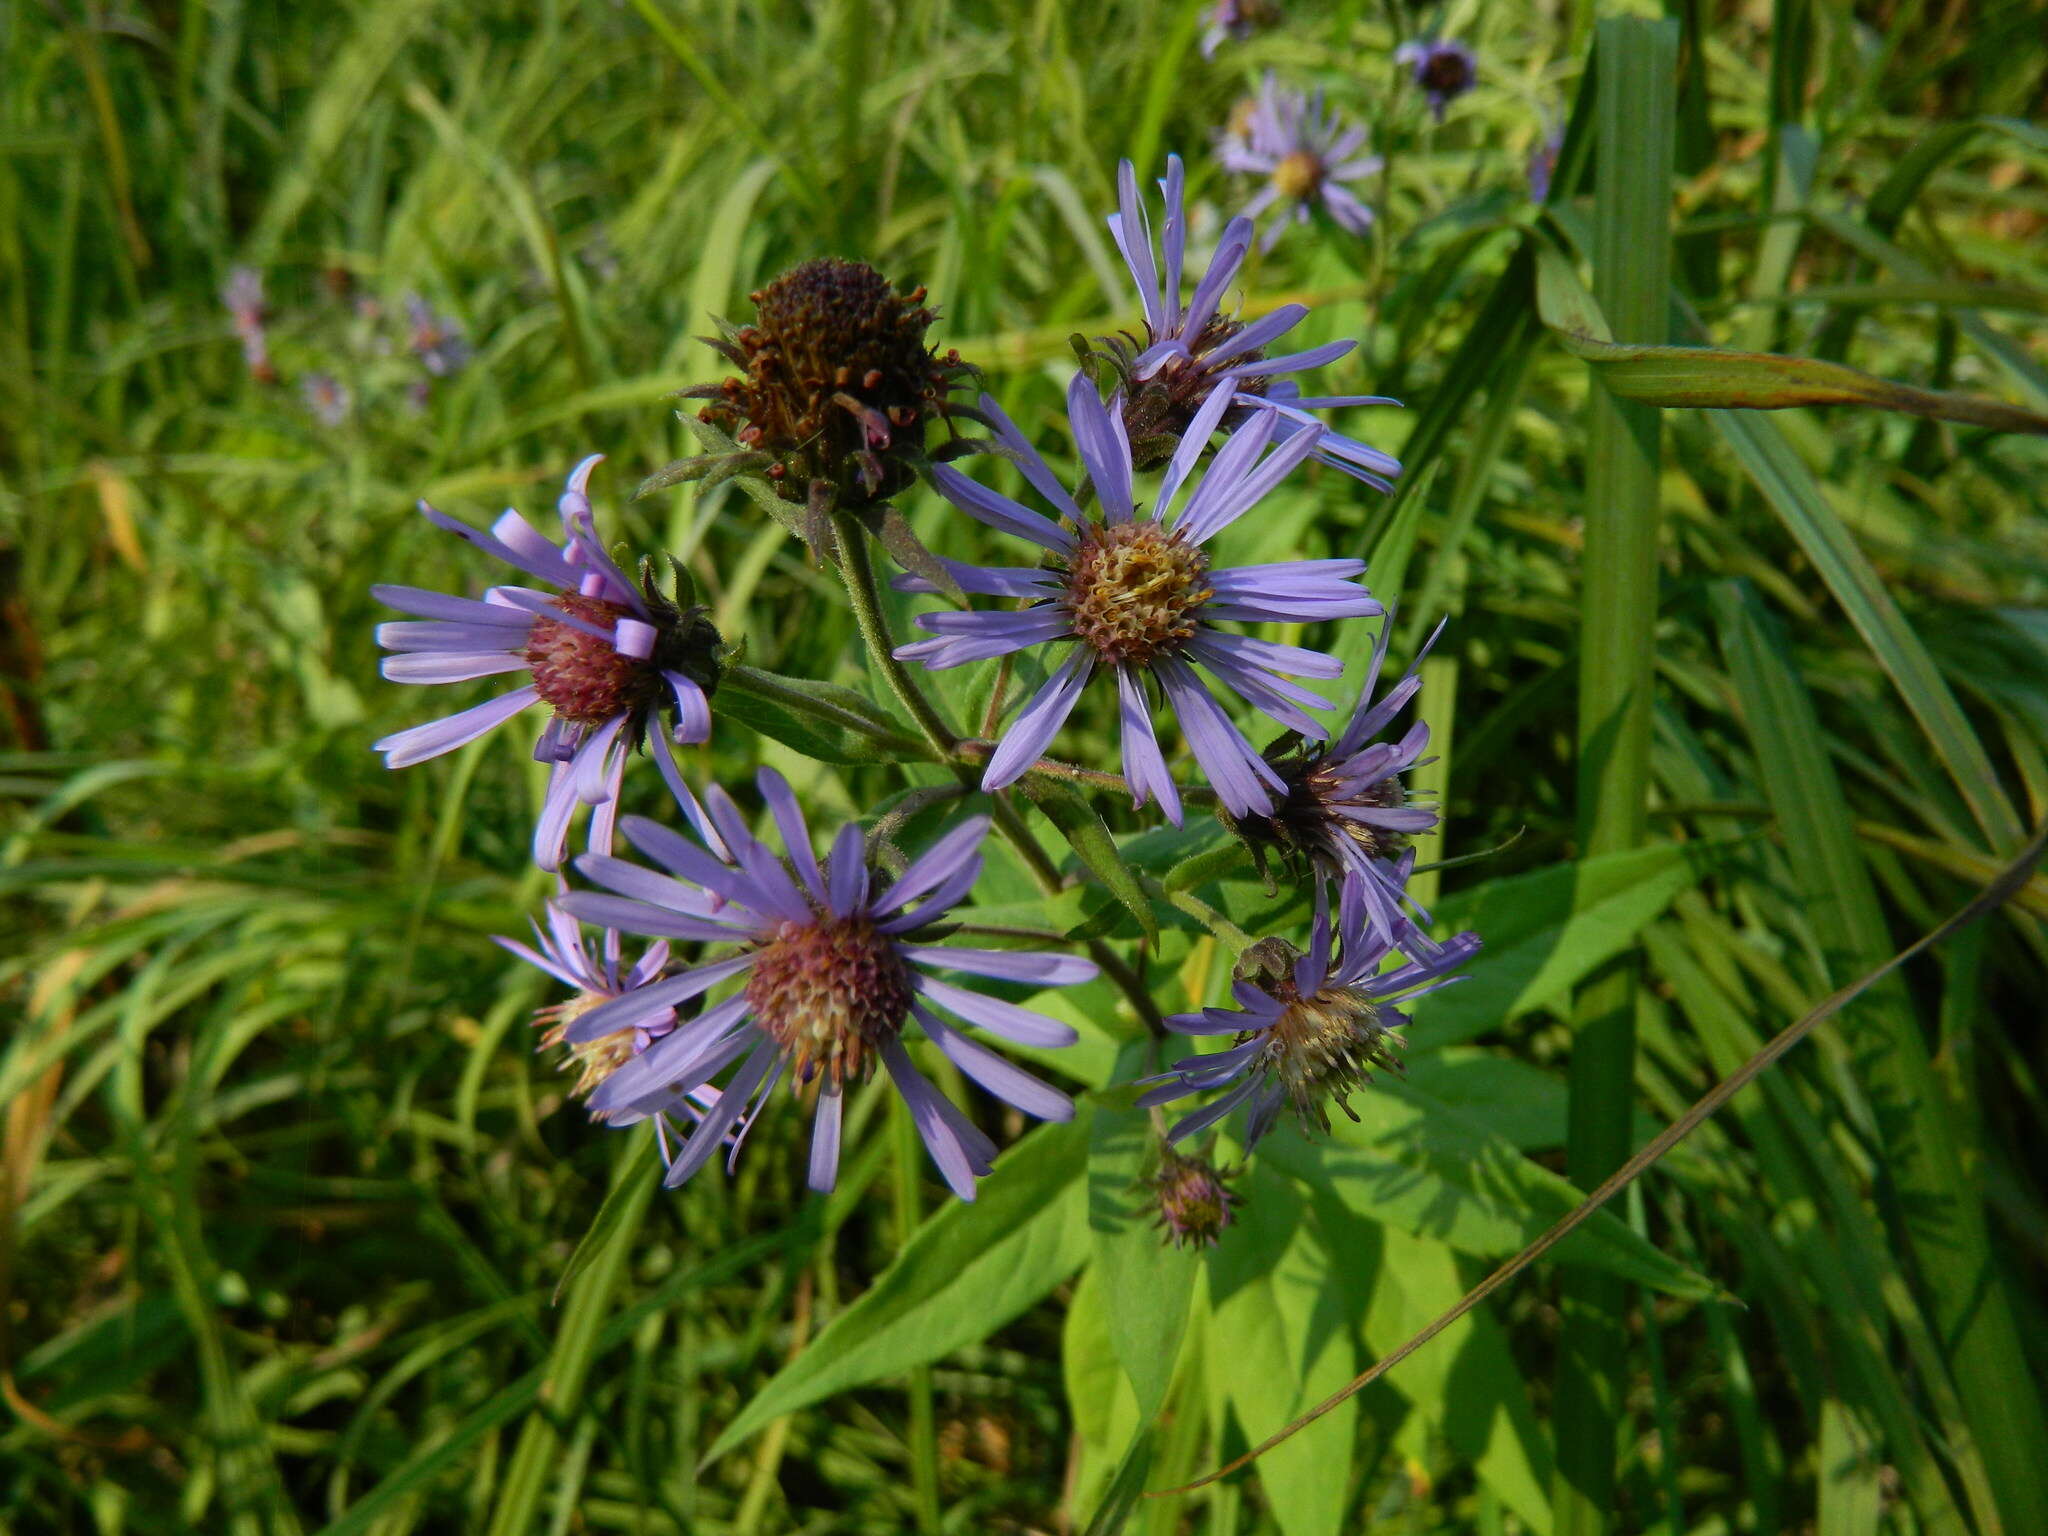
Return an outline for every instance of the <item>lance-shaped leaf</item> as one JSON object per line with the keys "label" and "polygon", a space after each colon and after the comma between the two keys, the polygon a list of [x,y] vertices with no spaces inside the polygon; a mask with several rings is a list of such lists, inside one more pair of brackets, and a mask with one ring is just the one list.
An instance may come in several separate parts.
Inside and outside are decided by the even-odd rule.
{"label": "lance-shaped leaf", "polygon": [[1698,347],[1616,344],[1604,318],[1562,253],[1545,242],[1537,246],[1536,294],[1540,316],[1567,349],[1590,364],[1604,385],[1617,396],[1656,406],[1713,409],[1771,410],[1830,405],[1860,405],[2009,432],[2048,435],[2048,417],[2005,402],[1977,396],[1920,389],[1817,358]]}

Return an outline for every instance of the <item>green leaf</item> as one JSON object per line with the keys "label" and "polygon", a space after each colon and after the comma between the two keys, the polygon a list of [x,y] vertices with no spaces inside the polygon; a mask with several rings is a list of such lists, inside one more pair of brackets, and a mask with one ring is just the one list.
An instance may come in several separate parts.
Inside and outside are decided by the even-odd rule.
{"label": "green leaf", "polygon": [[1153,1434],[1148,1425],[1135,1434],[1106,1491],[1102,1502],[1085,1528],[1084,1536],[1114,1536],[1123,1529],[1130,1516],[1138,1506],[1151,1465]]}
{"label": "green leaf", "polygon": [[[1385,1378],[1537,1536],[1550,1529],[1549,1483],[1552,1471],[1550,1450],[1501,1324],[1484,1305],[1460,1319]],[[1317,1217],[1334,1250],[1346,1256],[1341,1270],[1363,1294],[1362,1329],[1368,1346],[1382,1356],[1401,1346],[1461,1299],[1466,1290],[1450,1248],[1361,1218],[1321,1190],[1313,1198]]]}
{"label": "green leaf", "polygon": [[1560,251],[1544,242],[1537,247],[1537,303],[1543,319],[1567,349],[1590,364],[1608,390],[1623,398],[1655,406],[1712,409],[1771,410],[1827,405],[1859,405],[2007,431],[2048,436],[2048,416],[1994,399],[1920,389],[1817,358],[1700,347],[1616,344],[1606,321]]}
{"label": "green leaf", "polygon": [[[1308,1142],[1290,1124],[1271,1134],[1259,1147],[1259,1157],[1334,1198],[1358,1214],[1480,1258],[1512,1255],[1581,1203],[1584,1193],[1557,1174],[1523,1156],[1488,1124],[1396,1078],[1384,1078],[1350,1096],[1357,1121],[1334,1115],[1332,1136]],[[1557,1248],[1559,1262],[1589,1265],[1678,1296],[1698,1299],[1718,1295],[1716,1286],[1655,1248],[1612,1212],[1600,1210]]]}
{"label": "green leaf", "polygon": [[1099,1489],[1142,1426],[1133,1390],[1115,1355],[1099,1271],[1091,1264],[1083,1270],[1068,1304],[1062,1330],[1062,1381],[1075,1433],[1081,1441],[1080,1464],[1074,1484],[1073,1505],[1077,1518],[1092,1509]]}
{"label": "green leaf", "polygon": [[[1207,1258],[1211,1303],[1207,1356],[1247,1440],[1256,1443],[1347,1382],[1356,1371],[1355,1342],[1339,1308],[1329,1305],[1339,1268],[1356,1262],[1356,1256],[1335,1253],[1309,1219],[1304,1198],[1273,1166],[1254,1162],[1243,1182],[1244,1201],[1238,1221]],[[1284,1536],[1335,1536],[1341,1529],[1350,1479],[1358,1403],[1351,1398],[1255,1463],[1263,1493]]]}
{"label": "green leaf", "polygon": [[[1195,1253],[1174,1247],[1153,1218],[1157,1207],[1146,1181],[1158,1162],[1158,1144],[1148,1110],[1098,1106],[1091,1119],[1088,1177],[1088,1221],[1094,1237],[1094,1272],[1099,1279],[1111,1344],[1134,1389],[1140,1415],[1147,1424],[1157,1415],[1173,1378],[1199,1264]],[[1151,1052],[1150,1041],[1131,1041],[1123,1049],[1114,1081],[1125,1084],[1146,1071]]]}
{"label": "green leaf", "polygon": [[654,1140],[651,1136],[627,1153],[591,1224],[559,1274],[550,1302],[558,1307],[569,1285],[609,1243],[612,1237],[630,1217],[636,1227],[647,1203],[645,1187],[656,1177],[653,1162]]}
{"label": "green leaf", "polygon": [[1465,970],[1471,979],[1435,993],[1417,1005],[1410,1045],[1428,1051],[1483,1035],[1517,1016],[1562,1000],[1573,986],[1607,960],[1630,949],[1638,933],[1699,877],[1691,849],[1671,844],[1654,845],[1492,881],[1444,900],[1437,914],[1442,925],[1479,931],[1485,946]]}
{"label": "green leaf", "polygon": [[1027,776],[1020,785],[1026,795],[1043,811],[1097,881],[1136,919],[1147,938],[1157,943],[1159,922],[1136,874],[1123,859],[1102,818],[1085,796],[1065,783],[1040,776]]}
{"label": "green leaf", "polygon": [[1001,1156],[973,1203],[953,1202],[923,1224],[892,1265],[793,1362],[771,1379],[716,1440],[704,1461],[715,1460],[778,1417],[859,1385],[897,1375],[985,1337],[1041,1299],[1080,1266],[1089,1247],[1082,1179],[1089,1128],[1084,1117],[1071,1124],[1042,1126]]}
{"label": "green leaf", "polygon": [[817,760],[842,764],[929,760],[930,751],[868,697],[842,686],[737,666],[726,669],[714,698],[715,712]]}

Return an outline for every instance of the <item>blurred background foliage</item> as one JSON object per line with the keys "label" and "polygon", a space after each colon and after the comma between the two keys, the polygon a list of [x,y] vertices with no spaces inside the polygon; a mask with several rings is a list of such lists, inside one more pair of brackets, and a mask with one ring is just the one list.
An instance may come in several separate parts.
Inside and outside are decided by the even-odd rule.
{"label": "blurred background foliage", "polygon": [[[1196,0],[967,0],[303,6],[50,1],[0,8],[0,299],[0,1149],[0,1524],[23,1532],[1080,1530],[1549,1532],[1558,1274],[1542,1270],[1250,1475],[1129,1509],[1128,1446],[1154,1487],[1204,1471],[1399,1342],[1562,1209],[1570,986],[1613,954],[1640,953],[1637,1142],[1815,1000],[1960,904],[2020,842],[2048,797],[2048,441],[1880,412],[1664,413],[1650,848],[1589,865],[1578,845],[1572,786],[1590,374],[1541,324],[1533,269],[1592,254],[1590,181],[1532,203],[1525,174],[1583,82],[1595,7],[1311,4],[1204,60]],[[617,1268],[555,1285],[611,1187],[646,1189],[646,1147],[589,1125],[529,1036],[545,987],[494,947],[550,889],[525,858],[538,771],[501,741],[395,776],[367,748],[432,705],[376,678],[371,581],[474,589],[481,563],[416,518],[415,496],[477,520],[508,503],[543,512],[570,463],[601,450],[600,523],[632,549],[674,551],[755,664],[865,685],[837,584],[733,488],[627,500],[641,475],[694,447],[665,397],[720,370],[697,336],[783,266],[828,251],[931,287],[939,329],[1051,450],[1070,334],[1129,325],[1133,305],[1105,228],[1117,159],[1183,154],[1213,230],[1247,193],[1213,168],[1212,135],[1268,67],[1369,127],[1386,161],[1371,239],[1298,228],[1247,272],[1247,309],[1312,301],[1306,340],[1364,339],[1315,389],[1403,397],[1343,425],[1409,463],[1397,501],[1311,472],[1238,533],[1236,556],[1372,551],[1376,592],[1402,600],[1394,660],[1452,614],[1424,675],[1443,803],[1444,918],[1485,931],[1488,960],[1417,1019],[1410,1070],[1320,1148],[1285,1139],[1245,1180],[1245,1223],[1159,1294],[1196,1295],[1176,1368],[1138,1247],[1114,1255],[1074,1146],[1042,1131],[982,1203],[1044,1241],[1016,1265],[947,1210],[894,1272],[922,1192],[888,1198],[889,1133],[865,1101],[839,1196],[803,1196],[796,1116],[767,1115],[737,1176],[622,1204]],[[2008,1434],[2048,1373],[2048,1195],[2040,1026],[2048,884],[2036,878],[2010,907],[1848,1012],[1633,1190],[1593,1258],[1632,1283],[1616,1525],[1677,1533],[2032,1531],[2048,1455]],[[1832,358],[1900,382],[2048,409],[2045,12],[2022,1],[1680,0],[1671,338]],[[731,784],[772,761],[826,814],[867,815],[903,782],[890,766],[820,766],[730,723],[692,771]],[[1438,28],[1478,49],[1481,83],[1436,126],[1391,51]],[[1206,934],[1171,926],[1147,958],[1163,1007],[1211,996],[1223,970]],[[1083,991],[1068,1087],[1105,1084],[1132,1023]],[[219,294],[237,263],[265,276],[269,369],[248,367]],[[460,327],[475,356],[437,378],[408,344],[409,293]],[[922,490],[906,510],[951,555],[991,546]],[[1062,755],[1108,759],[1109,720],[1083,714]],[[1168,1364],[1127,1381],[1131,1328],[1151,1325]],[[1037,900],[995,859],[983,903]],[[1257,888],[1225,881],[1208,896],[1250,922]],[[305,389],[319,375],[344,392],[330,423]],[[762,1431],[696,1470],[730,1426]],[[1125,849],[1163,870],[1174,841]]]}

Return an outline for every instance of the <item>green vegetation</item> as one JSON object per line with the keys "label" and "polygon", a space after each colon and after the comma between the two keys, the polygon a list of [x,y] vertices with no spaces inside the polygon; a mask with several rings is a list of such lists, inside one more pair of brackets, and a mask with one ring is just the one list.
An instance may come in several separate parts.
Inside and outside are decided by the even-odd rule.
{"label": "green vegetation", "polygon": [[[0,1531],[47,1532],[1146,1532],[2026,1536],[2048,1528],[2048,1106],[2038,1016],[2048,962],[2048,879],[1853,1003],[1530,1274],[1245,1474],[1150,1501],[1241,1453],[1412,1336],[1785,1025],[1967,902],[2048,812],[2048,35],[2039,3],[1667,5],[1664,23],[1515,7],[1308,6],[1204,59],[1200,1],[821,0],[246,8],[228,3],[0,8],[0,1389]],[[673,552],[749,664],[890,699],[834,576],[736,484],[631,495],[643,476],[698,447],[668,397],[725,370],[700,337],[785,266],[830,252],[928,287],[948,346],[1055,456],[1070,338],[1132,324],[1130,286],[1104,225],[1121,156],[1153,175],[1175,151],[1218,226],[1251,190],[1215,167],[1211,138],[1268,67],[1373,132],[1372,236],[1299,226],[1247,268],[1246,311],[1309,302],[1301,343],[1364,339],[1308,389],[1403,398],[1338,422],[1407,466],[1392,498],[1312,465],[1221,541],[1231,563],[1369,552],[1400,667],[1449,613],[1422,676],[1446,823],[1418,880],[1440,922],[1485,936],[1471,980],[1419,1006],[1405,1076],[1375,1083],[1323,1142],[1279,1134],[1238,1182],[1240,1220],[1207,1255],[1165,1249],[1133,1211],[1143,1026],[1106,982],[1041,997],[1083,1040],[1033,1063],[1090,1107],[1073,1127],[974,1110],[1005,1151],[974,1206],[945,1202],[880,1084],[852,1097],[838,1192],[804,1193],[805,1119],[770,1106],[737,1172],[660,1190],[649,1138],[590,1124],[528,1024],[553,988],[497,948],[555,888],[527,853],[543,772],[501,737],[393,774],[369,742],[445,710],[376,676],[374,581],[474,592],[497,573],[412,510],[547,512],[570,465],[596,451],[598,527],[631,551]],[[1050,899],[993,844],[977,922],[1109,936],[1171,1013],[1221,996],[1235,926],[1270,923],[1274,904],[1201,817],[1179,836],[1097,792],[1114,850],[1079,796],[1043,805],[1114,887],[1048,834],[1070,888]],[[700,785],[779,767],[822,821],[869,816],[944,770],[866,749],[815,762],[756,695],[685,760]],[[1436,125],[1392,50],[1427,23],[1477,48],[1480,84]],[[940,553],[1009,561],[1015,552],[919,486],[899,504]],[[220,295],[238,264],[264,274],[267,368],[251,369]],[[409,344],[409,293],[462,331],[475,355],[435,377]],[[1114,770],[1114,710],[1091,699],[1056,752]],[[1347,706],[1376,624],[1306,637],[1344,653]],[[1527,161],[1570,118],[1547,204],[1530,200]],[[1811,365],[1658,352],[1655,343],[1784,354]],[[658,776],[632,773],[628,809],[664,814]],[[966,668],[933,684],[955,714],[979,699]]]}

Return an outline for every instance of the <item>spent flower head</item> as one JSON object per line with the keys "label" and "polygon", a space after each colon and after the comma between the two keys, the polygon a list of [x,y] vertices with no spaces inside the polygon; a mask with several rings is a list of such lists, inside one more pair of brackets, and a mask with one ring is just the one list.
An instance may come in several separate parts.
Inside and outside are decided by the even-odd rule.
{"label": "spent flower head", "polygon": [[[1171,704],[1202,771],[1232,814],[1268,813],[1283,785],[1196,675],[1197,665],[1278,723],[1312,737],[1326,734],[1302,706],[1328,708],[1328,703],[1282,674],[1336,678],[1342,664],[1325,654],[1225,630],[1231,622],[1304,623],[1379,613],[1380,604],[1357,583],[1365,562],[1343,557],[1218,568],[1204,545],[1252,509],[1314,450],[1324,430],[1318,425],[1285,436],[1276,409],[1259,408],[1195,476],[1196,460],[1234,400],[1224,391],[1211,393],[1167,465],[1155,503],[1144,508],[1134,499],[1132,454],[1117,399],[1104,406],[1085,375],[1076,375],[1067,394],[1070,426],[1101,517],[1090,516],[995,402],[985,395],[980,406],[1027,481],[1055,511],[1057,522],[943,464],[933,470],[940,493],[975,520],[1039,547],[1046,562],[1036,567],[982,567],[944,560],[950,578],[966,593],[1028,600],[1023,610],[947,610],[919,615],[918,625],[934,637],[902,646],[896,654],[936,670],[1044,646],[1069,650],[1045,684],[1029,699],[989,758],[981,785],[992,792],[1014,782],[1043,754],[1098,671],[1114,677],[1119,699],[1124,770],[1137,805],[1155,799],[1170,820],[1181,821],[1181,801],[1152,726],[1153,687]],[[904,590],[930,590],[921,577],[904,576],[896,584]]]}
{"label": "spent flower head", "polygon": [[813,1101],[809,1186],[825,1192],[835,1184],[845,1091],[870,1076],[878,1060],[903,1098],[935,1164],[955,1194],[969,1201],[996,1154],[994,1144],[917,1069],[904,1046],[904,1029],[912,1020],[959,1071],[1005,1102],[1042,1120],[1070,1119],[1071,1101],[949,1023],[947,1014],[1005,1040],[1038,1048],[1071,1045],[1076,1033],[1063,1023],[933,975],[946,971],[1042,986],[1082,983],[1097,975],[1093,963],[1064,955],[958,948],[934,942],[933,927],[971,890],[980,873],[985,817],[956,824],[894,877],[869,867],[866,839],[857,823],[842,825],[824,862],[815,856],[807,823],[786,780],[763,768],[756,781],[784,845],[786,862],[752,834],[730,796],[714,785],[703,800],[729,862],[674,831],[640,817],[625,817],[620,830],[659,870],[595,853],[578,859],[577,868],[608,894],[581,892],[559,899],[563,910],[592,924],[733,948],[571,1022],[564,1037],[571,1042],[600,1037],[654,1004],[678,1006],[730,980],[738,988],[613,1072],[590,1096],[591,1109],[618,1124],[654,1116],[730,1069],[717,1106],[671,1161],[665,1182],[676,1187],[700,1169],[730,1130],[737,1129],[733,1158],[754,1117],[785,1073],[794,1094]]}
{"label": "spent flower head", "polygon": [[1233,1224],[1239,1198],[1226,1183],[1230,1175],[1203,1156],[1187,1156],[1168,1146],[1162,1148],[1161,1164],[1149,1182],[1157,1208],[1156,1222],[1168,1242],[1179,1248],[1216,1246],[1224,1229]]}
{"label": "spent flower head", "polygon": [[1441,124],[1448,104],[1471,90],[1477,81],[1477,56],[1470,47],[1460,42],[1434,37],[1411,40],[1396,49],[1395,62],[1409,67],[1415,85],[1423,91],[1434,118]]}
{"label": "spent flower head", "polygon": [[1377,174],[1383,166],[1379,157],[1364,153],[1366,130],[1342,125],[1341,120],[1325,111],[1320,90],[1311,95],[1280,88],[1268,73],[1242,136],[1225,135],[1219,140],[1219,159],[1227,170],[1263,179],[1264,184],[1241,210],[1241,216],[1255,219],[1275,209],[1261,245],[1269,250],[1289,223],[1307,223],[1319,207],[1343,230],[1362,236],[1373,224],[1373,211],[1344,185]]}
{"label": "spent flower head", "polygon": [[[1250,219],[1231,219],[1201,280],[1183,305],[1182,291],[1188,236],[1184,170],[1179,156],[1168,156],[1166,177],[1159,184],[1165,205],[1157,245],[1133,164],[1119,164],[1119,210],[1107,220],[1137,290],[1144,317],[1144,334],[1098,338],[1103,350],[1092,355],[1106,362],[1120,386],[1124,431],[1131,443],[1135,468],[1152,468],[1169,457],[1213,392],[1224,390],[1234,405],[1221,419],[1225,430],[1240,426],[1261,406],[1277,411],[1276,429],[1283,437],[1317,424],[1310,411],[1400,403],[1379,395],[1306,397],[1288,376],[1332,363],[1351,353],[1357,342],[1345,338],[1303,350],[1274,354],[1269,350],[1311,313],[1305,305],[1289,303],[1250,323],[1223,304],[1247,257],[1255,229]],[[1384,491],[1401,471],[1398,460],[1348,436],[1325,430],[1313,457]]]}
{"label": "spent flower head", "polygon": [[573,469],[558,505],[564,537],[559,545],[509,509],[487,533],[420,503],[428,520],[556,590],[552,593],[522,586],[494,586],[479,600],[393,584],[372,587],[378,600],[420,620],[381,624],[377,641],[398,654],[384,659],[383,674],[392,681],[413,684],[457,683],[507,673],[525,673],[528,681],[504,694],[453,715],[385,737],[375,744],[391,768],[409,766],[458,748],[537,703],[552,711],[534,750],[553,769],[534,841],[535,860],[545,869],[559,868],[571,818],[579,804],[594,807],[589,846],[609,850],[626,757],[635,746],[648,745],[678,798],[688,797],[669,745],[704,742],[710,730],[709,694],[719,680],[721,640],[705,614],[679,591],[673,600],[658,592],[649,566],[636,587],[605,551],[596,535],[586,484],[601,455],[592,455]]}
{"label": "spent flower head", "polygon": [[759,460],[786,500],[807,502],[821,486],[841,505],[864,505],[885,501],[909,486],[923,460],[927,425],[949,413],[948,392],[969,370],[953,352],[941,359],[924,341],[935,316],[922,285],[904,294],[870,265],[837,257],[804,262],[750,295],[757,312],[753,323],[738,327],[720,321],[721,338],[704,338],[742,372],[721,382],[684,392],[708,401],[698,414]]}
{"label": "spent flower head", "polygon": [[[1375,1070],[1397,1069],[1398,1030],[1409,1023],[1406,1005],[1418,996],[1459,979],[1451,974],[1480,948],[1478,935],[1464,932],[1441,945],[1405,927],[1387,940],[1373,935],[1366,921],[1361,883],[1356,875],[1346,877],[1336,924],[1326,909],[1317,914],[1306,954],[1275,938],[1259,942],[1241,956],[1232,990],[1236,1008],[1211,1008],[1166,1019],[1169,1029],[1192,1036],[1235,1036],[1231,1048],[1178,1061],[1139,1102],[1147,1108],[1219,1088],[1224,1092],[1171,1127],[1170,1139],[1178,1143],[1217,1124],[1241,1106],[1247,1111],[1242,1143],[1248,1152],[1271,1128],[1283,1108],[1292,1112],[1306,1134],[1329,1129],[1328,1103],[1334,1102],[1355,1120],[1347,1095],[1370,1081]],[[1383,973],[1381,964],[1398,949],[1403,963]]]}

